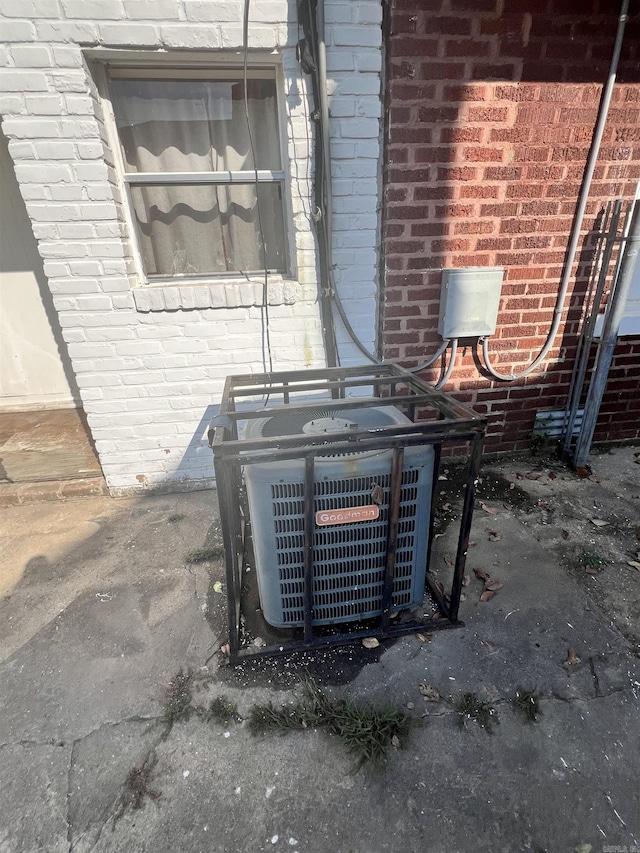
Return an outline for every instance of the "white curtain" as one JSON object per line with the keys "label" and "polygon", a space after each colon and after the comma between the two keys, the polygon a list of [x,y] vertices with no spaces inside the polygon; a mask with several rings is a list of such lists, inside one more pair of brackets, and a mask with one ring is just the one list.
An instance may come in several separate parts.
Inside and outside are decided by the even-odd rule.
{"label": "white curtain", "polygon": [[[150,276],[187,276],[260,271],[265,265],[259,234],[251,145],[246,122],[242,80],[207,81],[197,80],[113,80],[114,106],[126,172],[162,172],[247,171],[247,184],[183,184],[131,185],[131,195],[145,269]],[[247,83],[248,105],[258,169],[279,170],[281,166],[274,80],[254,78]],[[285,270],[282,207],[279,184],[263,183],[259,186],[261,218],[267,252],[267,268]]]}

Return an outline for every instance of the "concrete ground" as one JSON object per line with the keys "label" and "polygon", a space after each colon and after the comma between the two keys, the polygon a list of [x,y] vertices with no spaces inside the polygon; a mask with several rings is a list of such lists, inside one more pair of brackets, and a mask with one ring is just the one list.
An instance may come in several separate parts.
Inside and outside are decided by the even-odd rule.
{"label": "concrete ground", "polygon": [[[476,508],[461,615],[466,627],[422,637],[410,636],[370,651],[358,645],[304,659],[304,667],[332,692],[346,691],[358,701],[387,701],[404,710],[415,722],[405,749],[392,750],[386,770],[354,769],[354,759],[327,732],[310,730],[255,738],[243,722],[216,723],[197,714],[169,726],[165,721],[168,684],[191,669],[195,705],[225,696],[245,717],[253,704],[291,702],[303,670],[288,658],[231,671],[219,650],[226,638],[222,561],[188,562],[195,549],[215,548],[220,538],[214,492],[115,500],[103,496],[0,509],[0,762],[0,853],[117,853],[257,853],[261,851],[312,853],[426,853],[603,852],[640,850],[640,570],[640,448],[624,447],[593,458],[594,475],[584,482],[544,456],[485,464]],[[454,550],[459,495],[453,467],[441,482],[432,569],[445,580]],[[494,706],[492,733],[454,710],[465,691]],[[517,689],[538,690],[542,714],[535,724],[523,721],[511,701]],[[479,601],[483,586],[472,569],[479,568],[504,584],[490,601]],[[441,698],[427,702],[424,691]]]}

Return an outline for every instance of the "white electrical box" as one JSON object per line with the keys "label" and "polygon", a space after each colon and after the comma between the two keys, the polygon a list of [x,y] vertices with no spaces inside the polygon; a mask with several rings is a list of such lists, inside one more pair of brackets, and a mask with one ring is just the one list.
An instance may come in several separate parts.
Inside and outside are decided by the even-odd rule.
{"label": "white electrical box", "polygon": [[449,339],[492,335],[495,332],[504,271],[503,267],[468,267],[457,269],[443,269],[438,332],[443,339]]}

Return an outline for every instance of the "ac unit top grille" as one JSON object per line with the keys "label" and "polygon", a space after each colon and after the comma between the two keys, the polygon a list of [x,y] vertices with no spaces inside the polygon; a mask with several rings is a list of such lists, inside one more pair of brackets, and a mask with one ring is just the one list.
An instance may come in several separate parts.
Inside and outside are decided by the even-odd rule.
{"label": "ac unit top grille", "polygon": [[396,408],[380,406],[382,407],[366,407],[355,409],[337,409],[329,407],[303,411],[280,412],[270,417],[255,419],[248,423],[244,437],[249,439],[307,434],[322,434],[344,429],[377,429],[409,422]]}

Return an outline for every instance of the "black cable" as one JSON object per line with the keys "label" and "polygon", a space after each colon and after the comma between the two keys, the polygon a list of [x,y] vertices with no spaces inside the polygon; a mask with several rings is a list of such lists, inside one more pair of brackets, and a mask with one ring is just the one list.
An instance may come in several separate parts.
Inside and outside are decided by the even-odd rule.
{"label": "black cable", "polygon": [[268,272],[267,249],[262,220],[259,190],[259,184],[256,153],[249,115],[248,96],[248,35],[250,4],[251,0],[244,0],[243,29],[243,96],[245,115],[254,170],[254,181],[256,196],[256,204],[259,234],[264,264],[263,303],[261,307],[261,322],[262,332],[261,336],[263,365],[265,373],[267,372],[267,353],[268,355],[269,372],[273,372],[273,363],[270,338],[268,299]]}
{"label": "black cable", "polygon": [[318,72],[318,34],[315,16],[317,5],[315,0],[298,0],[297,6],[299,23],[302,27],[305,39],[298,43],[298,56],[309,75],[312,84],[313,106],[312,118],[316,121],[315,136],[315,177],[314,182],[316,211],[312,216],[316,229],[319,269],[318,294],[325,351],[328,367],[337,366],[338,357],[331,298],[330,263],[330,246],[327,242],[327,233],[321,222],[325,214],[325,183],[327,179],[325,164],[326,158],[324,149],[322,129],[320,82]]}

